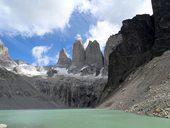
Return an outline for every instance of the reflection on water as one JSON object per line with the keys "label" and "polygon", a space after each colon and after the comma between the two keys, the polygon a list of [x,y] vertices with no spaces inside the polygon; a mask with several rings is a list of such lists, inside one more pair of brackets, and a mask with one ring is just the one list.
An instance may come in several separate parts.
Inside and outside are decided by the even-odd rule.
{"label": "reflection on water", "polygon": [[169,119],[165,119],[150,117],[140,116],[132,114],[112,110],[84,109],[69,109],[67,110],[1,110],[0,113],[0,123],[4,123],[8,125],[9,127],[10,128],[170,128],[170,121]]}

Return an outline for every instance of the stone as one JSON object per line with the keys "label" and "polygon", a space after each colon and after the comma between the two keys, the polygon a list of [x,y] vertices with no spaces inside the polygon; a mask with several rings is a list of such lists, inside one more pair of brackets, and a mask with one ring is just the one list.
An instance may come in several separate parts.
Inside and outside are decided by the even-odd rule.
{"label": "stone", "polygon": [[0,128],[7,128],[7,125],[5,124],[0,124]]}
{"label": "stone", "polygon": [[73,50],[72,61],[71,66],[69,68],[69,72],[75,73],[80,71],[80,69],[84,66],[85,62],[85,52],[83,44],[81,39],[77,39],[74,44],[73,46]]}
{"label": "stone", "polygon": [[108,90],[112,91],[118,88],[119,86],[131,72],[137,69],[137,67],[138,67],[152,59],[152,55],[151,50],[153,46],[154,42],[154,25],[152,17],[148,15],[138,15],[132,19],[130,19],[123,21],[123,25],[120,32],[122,35],[122,41],[113,51],[110,56],[109,61],[109,62],[108,83],[106,87],[107,88],[111,88]]}
{"label": "stone", "polygon": [[91,42],[93,41],[89,41],[89,43],[86,49],[85,54],[86,52],[86,57],[85,64],[88,66],[94,66],[96,69],[100,70],[103,66],[103,57],[102,53],[100,49],[99,43],[95,40],[96,41]]}
{"label": "stone", "polygon": [[106,75],[107,77],[108,73],[108,69],[109,61],[109,56],[112,52],[117,46],[118,45],[122,42],[122,36],[120,33],[115,35],[110,36],[106,44],[104,51],[104,69],[102,75]]}
{"label": "stone", "polygon": [[57,63],[57,67],[64,68],[68,68],[69,67],[71,63],[71,59],[67,56],[66,51],[64,48],[62,50],[61,48],[59,55],[59,59]]}
{"label": "stone", "polygon": [[168,0],[152,0],[153,11],[154,15],[152,16],[154,16],[155,28],[155,43],[153,49],[153,53],[154,51],[155,56],[160,55],[164,52],[170,49],[170,1]]}
{"label": "stone", "polygon": [[47,72],[48,77],[51,77],[58,73],[58,71],[54,69],[50,68]]}

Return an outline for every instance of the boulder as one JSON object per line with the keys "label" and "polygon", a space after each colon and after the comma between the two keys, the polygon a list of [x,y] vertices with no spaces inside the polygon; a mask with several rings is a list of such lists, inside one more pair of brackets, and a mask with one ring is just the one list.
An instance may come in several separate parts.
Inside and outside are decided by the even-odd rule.
{"label": "boulder", "polygon": [[0,124],[0,128],[7,128],[7,125],[5,124]]}
{"label": "boulder", "polygon": [[57,63],[57,67],[64,68],[68,68],[69,67],[71,63],[71,59],[67,56],[66,51],[64,48],[62,50],[61,48],[59,55],[59,59]]}
{"label": "boulder", "polygon": [[58,73],[58,71],[54,69],[50,68],[47,72],[48,77],[51,77]]}

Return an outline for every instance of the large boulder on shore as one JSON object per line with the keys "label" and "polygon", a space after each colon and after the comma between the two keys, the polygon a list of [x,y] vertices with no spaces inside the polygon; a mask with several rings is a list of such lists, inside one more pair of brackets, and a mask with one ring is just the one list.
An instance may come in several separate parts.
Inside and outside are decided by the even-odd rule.
{"label": "large boulder on shore", "polygon": [[0,124],[0,128],[7,128],[7,125],[5,124]]}

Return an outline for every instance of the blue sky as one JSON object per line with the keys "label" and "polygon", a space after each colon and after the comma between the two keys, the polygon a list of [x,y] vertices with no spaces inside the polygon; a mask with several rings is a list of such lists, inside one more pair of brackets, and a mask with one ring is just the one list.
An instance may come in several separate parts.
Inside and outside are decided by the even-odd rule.
{"label": "blue sky", "polygon": [[120,28],[122,20],[129,18],[131,18],[137,14],[141,14],[146,13],[152,14],[151,4],[150,0],[125,0],[120,2],[119,0],[107,0],[103,1],[99,0],[69,0],[71,1],[64,0],[60,1],[52,0],[12,0],[0,0],[0,39],[4,42],[5,46],[9,48],[9,53],[12,59],[19,59],[24,60],[30,64],[41,65],[51,65],[56,63],[58,56],[59,50],[64,47],[71,58],[72,52],[72,46],[77,36],[81,36],[86,47],[89,40],[97,40],[101,47],[102,51],[109,36],[116,33]]}

